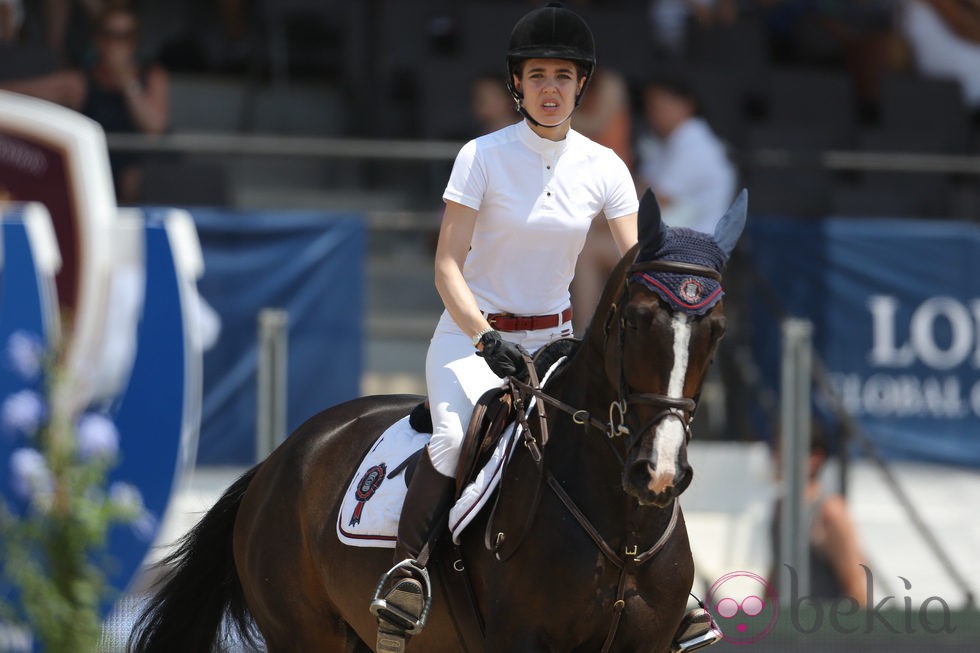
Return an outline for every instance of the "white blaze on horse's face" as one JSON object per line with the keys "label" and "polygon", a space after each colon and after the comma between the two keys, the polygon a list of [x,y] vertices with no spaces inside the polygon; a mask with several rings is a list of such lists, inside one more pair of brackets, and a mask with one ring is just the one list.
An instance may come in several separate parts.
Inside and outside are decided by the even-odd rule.
{"label": "white blaze on horse's face", "polygon": [[[681,450],[687,436],[682,414],[673,412],[657,425],[655,433],[653,458],[649,465],[650,478],[648,489],[655,494],[659,494],[673,486]],[[682,399],[689,360],[689,349],[691,337],[691,322],[688,315],[678,312],[672,316],[673,349],[673,364],[668,381],[667,396],[674,399]]]}

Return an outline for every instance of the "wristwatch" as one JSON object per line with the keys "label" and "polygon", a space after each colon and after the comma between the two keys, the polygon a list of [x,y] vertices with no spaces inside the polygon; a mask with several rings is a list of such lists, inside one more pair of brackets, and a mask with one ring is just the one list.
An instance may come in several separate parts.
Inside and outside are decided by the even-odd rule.
{"label": "wristwatch", "polygon": [[493,331],[492,327],[481,331],[475,335],[472,339],[472,343],[474,347],[478,346],[481,340],[484,335]]}

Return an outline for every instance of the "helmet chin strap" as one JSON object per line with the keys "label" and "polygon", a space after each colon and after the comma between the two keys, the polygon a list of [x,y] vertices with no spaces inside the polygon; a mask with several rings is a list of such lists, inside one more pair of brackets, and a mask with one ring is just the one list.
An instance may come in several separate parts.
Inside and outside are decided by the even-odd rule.
{"label": "helmet chin strap", "polygon": [[548,125],[541,123],[531,116],[529,112],[521,105],[518,110],[529,122],[536,126],[544,128],[553,128],[558,127],[570,120],[574,111],[571,113],[564,119],[557,123],[552,125]]}
{"label": "helmet chin strap", "polygon": [[555,128],[560,126],[571,119],[575,109],[578,107],[581,97],[581,93],[577,97],[572,112],[570,112],[568,116],[557,123],[552,125],[548,125],[541,123],[531,116],[524,106],[523,103],[523,93],[515,97],[518,112],[535,126],[543,128]]}

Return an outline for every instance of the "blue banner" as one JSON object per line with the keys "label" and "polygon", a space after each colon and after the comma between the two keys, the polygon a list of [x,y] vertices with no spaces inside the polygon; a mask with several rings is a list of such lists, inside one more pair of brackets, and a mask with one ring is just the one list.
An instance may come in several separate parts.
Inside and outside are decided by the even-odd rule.
{"label": "blue banner", "polygon": [[[751,258],[790,314],[811,319],[815,328],[815,345],[830,373],[832,383],[847,408],[884,456],[980,467],[980,226],[959,222],[835,218],[818,221],[753,217],[749,222]],[[778,375],[779,330],[773,312],[756,310],[753,320],[755,350],[776,387]]]}
{"label": "blue banner", "polygon": [[262,308],[278,308],[288,311],[288,385],[287,428],[291,431],[318,411],[359,395],[362,364],[365,229],[361,215],[301,211],[234,211],[218,209],[191,208],[203,252],[205,271],[198,283],[199,292],[221,317],[221,332],[217,344],[204,354],[204,391],[198,465],[240,465],[255,462],[257,339],[257,317]]}

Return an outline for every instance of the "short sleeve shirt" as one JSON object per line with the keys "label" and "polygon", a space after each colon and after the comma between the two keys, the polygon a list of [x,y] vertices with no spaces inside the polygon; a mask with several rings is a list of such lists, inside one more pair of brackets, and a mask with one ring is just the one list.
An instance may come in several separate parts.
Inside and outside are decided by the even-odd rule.
{"label": "short sleeve shirt", "polygon": [[707,233],[712,233],[717,222],[725,212],[734,196],[736,179],[734,167],[728,159],[723,145],[713,133],[705,121],[699,118],[692,118],[681,125],[664,140],[645,141],[640,148],[643,161],[639,174],[655,191],[663,194],[679,205],[685,205],[688,209],[684,223],[673,223],[665,212],[664,221],[671,225],[688,227]]}
{"label": "short sleeve shirt", "polygon": [[592,219],[601,213],[609,220],[636,213],[638,204],[635,187],[627,166],[611,151],[571,129],[563,141],[553,141],[537,136],[525,120],[466,143],[457,156],[443,199],[456,202],[478,211],[471,246],[462,273],[481,310],[526,315],[556,314],[569,305],[569,286]]}

